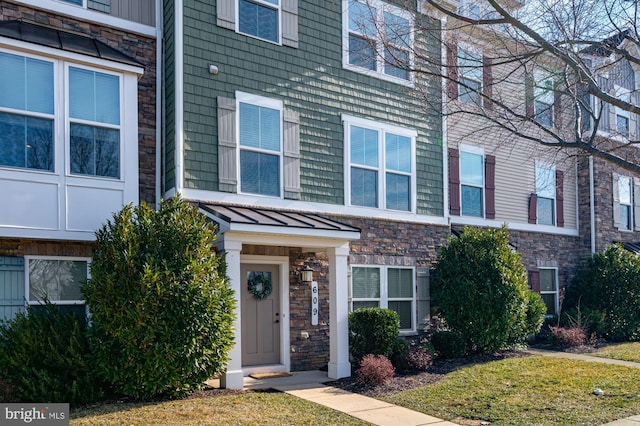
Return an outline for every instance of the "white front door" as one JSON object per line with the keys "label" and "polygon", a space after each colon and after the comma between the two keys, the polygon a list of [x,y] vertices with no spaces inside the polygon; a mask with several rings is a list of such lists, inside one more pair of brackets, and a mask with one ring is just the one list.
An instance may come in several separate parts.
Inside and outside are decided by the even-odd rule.
{"label": "white front door", "polygon": [[280,287],[279,266],[272,264],[241,264],[241,291],[242,357],[242,366],[253,366],[271,364],[277,364],[281,363],[280,348],[280,338],[281,322],[280,299],[279,293]]}

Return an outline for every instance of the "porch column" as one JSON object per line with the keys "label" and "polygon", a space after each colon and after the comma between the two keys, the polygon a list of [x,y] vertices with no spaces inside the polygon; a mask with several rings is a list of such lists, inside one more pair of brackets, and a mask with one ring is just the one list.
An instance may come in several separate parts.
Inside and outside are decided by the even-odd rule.
{"label": "porch column", "polygon": [[348,334],[348,271],[347,260],[349,252],[349,248],[348,243],[343,246],[328,249],[327,253],[329,257],[330,303],[330,358],[328,366],[328,377],[334,379],[351,376],[351,366],[349,361]]}
{"label": "porch column", "polygon": [[243,382],[241,336],[241,313],[240,309],[241,297],[241,290],[240,255],[242,247],[242,243],[238,241],[232,241],[224,240],[224,249],[226,253],[227,271],[230,281],[230,286],[233,291],[236,302],[235,315],[235,343],[230,352],[230,359],[228,363],[226,372],[221,377],[221,387],[229,389],[243,389]]}

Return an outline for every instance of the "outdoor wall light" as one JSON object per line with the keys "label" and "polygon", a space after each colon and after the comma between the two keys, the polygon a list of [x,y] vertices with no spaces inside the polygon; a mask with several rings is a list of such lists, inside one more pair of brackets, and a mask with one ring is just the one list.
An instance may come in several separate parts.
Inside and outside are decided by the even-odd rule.
{"label": "outdoor wall light", "polygon": [[309,283],[313,281],[313,269],[312,269],[307,266],[305,266],[305,268],[300,271],[300,275],[302,283],[303,282],[309,282]]}
{"label": "outdoor wall light", "polygon": [[219,71],[219,70],[218,66],[211,64],[209,66],[209,73],[213,75],[217,75]]}

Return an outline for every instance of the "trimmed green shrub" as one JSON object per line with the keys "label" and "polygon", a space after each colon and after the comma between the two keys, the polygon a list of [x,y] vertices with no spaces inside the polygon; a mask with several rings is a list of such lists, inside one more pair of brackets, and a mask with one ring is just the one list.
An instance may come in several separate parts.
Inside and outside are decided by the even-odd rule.
{"label": "trimmed green shrub", "polygon": [[140,399],[181,396],[202,387],[204,381],[223,370],[227,364],[234,337],[234,297],[227,284],[224,259],[212,251],[216,228],[193,207],[178,198],[162,202],[159,212],[144,204],[136,207],[126,206],[97,232],[97,248],[92,258],[91,278],[82,291],[92,314],[90,333],[92,352],[98,374],[119,393]]}
{"label": "trimmed green shrub", "polygon": [[466,355],[466,343],[461,333],[456,331],[437,331],[431,338],[431,342],[437,355],[442,358],[448,359],[459,358]]}
{"label": "trimmed green shrub", "polygon": [[402,349],[398,345],[399,325],[400,323],[398,314],[394,310],[379,308],[361,308],[349,313],[348,320],[350,335],[349,344],[350,352],[354,359],[359,360],[367,354],[382,355],[386,357],[391,357]]}
{"label": "trimmed green shrub", "polygon": [[42,307],[27,310],[27,314],[18,313],[14,318],[0,324],[0,374],[4,396],[26,402],[67,402],[74,406],[97,401],[103,394],[100,383],[93,374],[89,358],[89,348],[84,327],[77,319],[73,313],[61,313],[54,304],[47,303]]}
{"label": "trimmed green shrub", "polygon": [[588,260],[588,265],[577,274],[572,284],[567,290],[563,304],[563,310],[575,316],[578,306],[586,317],[590,333],[595,332],[612,341],[635,340],[640,339],[640,258],[632,253],[624,249],[620,243],[608,247],[601,253],[596,254]]}
{"label": "trimmed green shrub", "polygon": [[364,356],[360,362],[360,368],[355,372],[357,382],[364,384],[373,385],[384,384],[390,380],[395,375],[395,370],[391,362],[383,355],[377,355],[369,354]]}
{"label": "trimmed green shrub", "polygon": [[[519,254],[508,245],[508,230],[504,227],[497,229],[483,229],[466,227],[460,237],[452,238],[442,249],[437,258],[432,285],[432,293],[437,313],[443,318],[450,329],[460,332],[466,344],[467,350],[473,352],[490,352],[504,347],[522,342],[538,328],[542,318],[534,297],[529,295],[526,271]],[[529,309],[530,302],[536,304]]]}

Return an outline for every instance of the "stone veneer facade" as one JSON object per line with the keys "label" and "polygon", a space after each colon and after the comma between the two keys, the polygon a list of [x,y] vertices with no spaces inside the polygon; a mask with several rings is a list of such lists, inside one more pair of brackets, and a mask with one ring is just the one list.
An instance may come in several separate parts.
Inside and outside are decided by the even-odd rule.
{"label": "stone veneer facade", "polygon": [[[94,37],[134,59],[144,67],[144,73],[138,81],[138,114],[139,200],[154,205],[156,201],[156,176],[155,172],[156,148],[156,41],[152,38],[118,29],[84,21],[7,1],[0,1],[0,20],[22,20]],[[0,255],[20,256],[27,255],[70,256],[90,257],[93,247],[93,243],[7,239],[0,238]]]}

